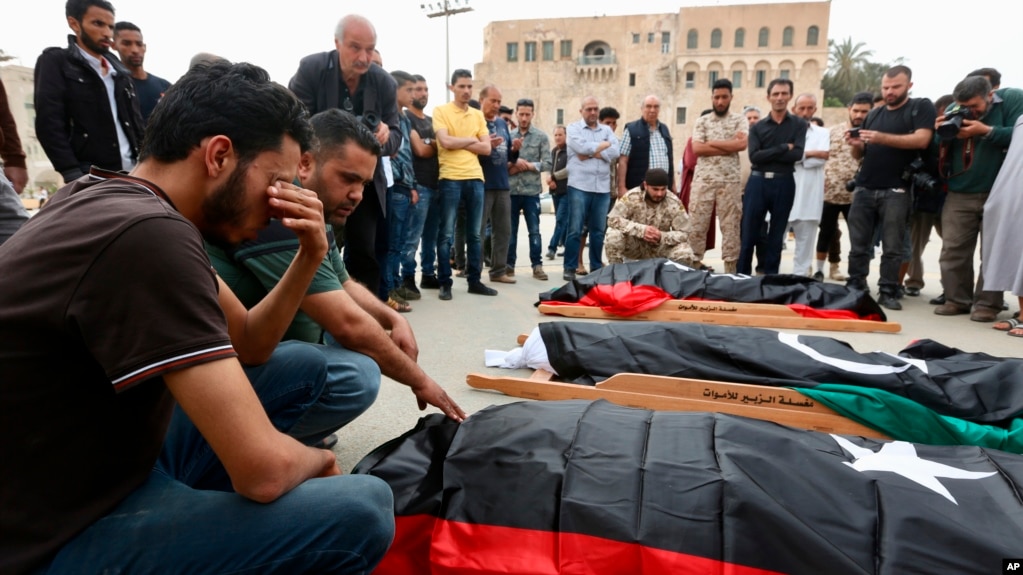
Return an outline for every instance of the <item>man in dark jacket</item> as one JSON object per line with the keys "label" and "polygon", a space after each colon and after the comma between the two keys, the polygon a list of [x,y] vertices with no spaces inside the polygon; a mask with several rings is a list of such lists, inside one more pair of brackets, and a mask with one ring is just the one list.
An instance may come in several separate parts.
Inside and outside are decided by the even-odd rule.
{"label": "man in dark jacket", "polygon": [[[666,125],[659,121],[660,99],[652,94],[644,98],[641,118],[627,124],[623,133],[617,169],[617,197],[621,198],[630,190],[640,186],[648,170],[657,168],[663,169],[670,174],[674,174],[672,138]],[[669,191],[674,191],[674,183],[669,184]]]}
{"label": "man in dark jacket", "polygon": [[[349,14],[340,20],[335,31],[335,50],[311,55],[302,59],[298,70],[289,83],[289,88],[306,106],[312,115],[330,108],[338,108],[361,117],[363,121],[375,134],[382,147],[381,159],[397,153],[401,141],[396,96],[396,85],[391,75],[371,62],[377,39],[375,29],[366,18]],[[367,186],[364,194],[369,201],[362,201],[346,222],[344,230],[344,260],[349,273],[384,301],[388,297],[381,281],[381,268],[386,259],[388,245],[386,220],[387,176],[382,163],[379,159],[372,186]],[[373,119],[379,124],[373,128]]]}
{"label": "man in dark jacket", "polygon": [[68,181],[81,177],[93,165],[110,170],[130,170],[136,163],[143,136],[143,124],[136,95],[130,74],[116,58],[109,57],[109,50],[113,43],[114,7],[106,0],[68,0],[66,7],[67,22],[75,35],[68,35],[68,48],[51,47],[45,50],[36,62],[34,102],[36,113],[36,134],[54,168]]}

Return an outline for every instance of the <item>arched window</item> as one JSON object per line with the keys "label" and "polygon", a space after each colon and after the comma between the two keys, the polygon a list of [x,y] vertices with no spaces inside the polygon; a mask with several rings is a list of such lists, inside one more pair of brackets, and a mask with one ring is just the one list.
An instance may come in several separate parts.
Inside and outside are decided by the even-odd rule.
{"label": "arched window", "polygon": [[745,32],[744,28],[738,28],[735,32],[734,47],[739,48],[745,47],[744,46]]}
{"label": "arched window", "polygon": [[808,46],[814,46],[818,45],[819,39],[819,28],[816,26],[809,26],[807,33],[807,42],[806,42]]}
{"label": "arched window", "polygon": [[687,34],[687,49],[696,49],[698,46],[698,31],[695,29],[690,29]]}
{"label": "arched window", "polygon": [[722,31],[716,27],[711,34],[711,48],[720,48],[722,41]]}
{"label": "arched window", "polygon": [[783,33],[783,46],[792,46],[793,40],[794,28],[790,26],[784,28]]}
{"label": "arched window", "polygon": [[769,38],[769,30],[767,27],[762,27],[759,31],[758,47],[767,47]]}

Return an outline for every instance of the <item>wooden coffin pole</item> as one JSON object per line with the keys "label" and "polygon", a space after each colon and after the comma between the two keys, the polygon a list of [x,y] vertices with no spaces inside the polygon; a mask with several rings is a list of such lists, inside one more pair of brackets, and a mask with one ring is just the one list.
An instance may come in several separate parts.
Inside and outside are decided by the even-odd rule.
{"label": "wooden coffin pole", "polygon": [[810,318],[799,315],[796,311],[782,304],[767,304],[694,300],[667,300],[654,309],[629,316],[621,316],[608,313],[597,307],[578,305],[562,305],[540,304],[538,309],[542,314],[579,318],[601,319],[687,322],[756,327],[861,332],[878,332],[897,333],[901,331],[900,323],[850,319]]}
{"label": "wooden coffin pole", "polygon": [[820,432],[888,439],[884,434],[847,418],[792,389],[775,387],[629,373],[617,374],[594,386],[590,386],[550,381],[554,374],[538,369],[530,378],[498,377],[481,374],[468,374],[467,384],[472,388],[499,391],[509,396],[535,400],[602,399],[622,406],[669,411],[701,411],[725,413],[753,418]]}

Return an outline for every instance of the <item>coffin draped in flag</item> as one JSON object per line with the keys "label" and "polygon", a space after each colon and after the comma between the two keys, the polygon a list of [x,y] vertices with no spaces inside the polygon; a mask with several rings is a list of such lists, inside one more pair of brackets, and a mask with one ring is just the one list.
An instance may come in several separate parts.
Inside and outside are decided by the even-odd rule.
{"label": "coffin draped in flag", "polygon": [[416,429],[374,451],[354,469],[389,481],[395,496],[396,536],[376,575],[493,573],[531,575],[704,574],[761,575],[779,573],[818,575],[935,573],[980,574],[999,572],[1002,558],[1023,556],[1023,457],[976,447],[935,447],[816,433],[745,418],[712,413],[660,412],[620,407],[602,401],[521,402],[485,409],[459,425],[436,414],[423,419]]}
{"label": "coffin draped in flag", "polygon": [[540,294],[538,303],[558,305],[582,305],[598,307],[608,313],[625,317],[648,311],[669,300],[679,299],[776,304],[785,305],[804,317],[885,321],[886,317],[879,305],[866,292],[831,283],[819,282],[807,277],[783,274],[752,277],[726,274],[712,274],[683,266],[666,259],[660,258],[609,265],[567,283],[562,287]]}
{"label": "coffin draped in flag", "polygon": [[845,342],[829,337],[787,334],[765,329],[666,322],[616,322],[603,324],[564,321],[538,324],[539,335],[550,366],[562,381],[592,385],[618,373],[636,373],[750,384],[810,388],[826,383],[877,389],[907,398],[940,414],[974,422],[1008,427],[1023,414],[1023,359],[995,357],[987,354],[964,352],[930,340],[917,341],[896,355],[881,352],[859,353]]}

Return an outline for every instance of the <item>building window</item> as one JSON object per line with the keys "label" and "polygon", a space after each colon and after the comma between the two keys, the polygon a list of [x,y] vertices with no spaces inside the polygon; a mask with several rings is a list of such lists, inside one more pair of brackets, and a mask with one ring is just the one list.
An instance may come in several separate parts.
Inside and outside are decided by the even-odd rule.
{"label": "building window", "polygon": [[653,43],[655,40],[655,33],[651,32],[649,33],[648,34],[648,43]]}
{"label": "building window", "polygon": [[745,33],[744,28],[740,28],[735,31],[735,37],[734,44],[736,48],[740,48],[744,47]]}
{"label": "building window", "polygon": [[632,43],[637,45],[640,41],[640,34],[638,33],[633,33],[632,36]]}
{"label": "building window", "polygon": [[556,111],[556,125],[563,125],[564,123],[564,110],[560,108],[559,107]]}
{"label": "building window", "polygon": [[708,71],[708,87],[712,88],[714,83],[718,80],[719,76],[719,71]]}
{"label": "building window", "polygon": [[807,46],[817,46],[819,41],[819,28],[816,26],[809,26],[807,33]]}
{"label": "building window", "polygon": [[780,78],[787,79],[791,78],[790,77],[790,70],[786,69],[782,69],[781,71],[780,69]]}
{"label": "building window", "polygon": [[742,87],[742,83],[743,73],[742,71],[732,71],[732,80],[733,88],[737,89]]}
{"label": "building window", "polygon": [[554,41],[544,41],[542,45],[543,55],[543,61],[552,61],[554,58]]}
{"label": "building window", "polygon": [[687,71],[685,74],[685,86],[687,89],[691,89],[695,87],[695,72],[691,71]]}
{"label": "building window", "polygon": [[676,107],[676,124],[686,124],[686,114],[687,110],[686,107]]}
{"label": "building window", "polygon": [[788,47],[793,45],[793,39],[794,31],[793,27],[789,26],[784,28],[783,33],[783,40],[782,45]]}
{"label": "building window", "polygon": [[722,30],[715,28],[711,34],[711,39],[710,43],[712,48],[720,48],[722,41]]}
{"label": "building window", "polygon": [[629,85],[630,87],[634,87],[636,82],[636,74],[634,73],[630,73],[629,76]]}
{"label": "building window", "polygon": [[512,62],[518,61],[518,42],[512,43],[507,43],[507,61]]}
{"label": "building window", "polygon": [[560,52],[561,58],[572,58],[572,40],[562,40],[560,43]]}
{"label": "building window", "polygon": [[536,42],[525,42],[524,61],[527,62],[531,62],[536,61]]}
{"label": "building window", "polygon": [[758,47],[767,47],[769,38],[769,30],[767,27],[762,27],[759,31]]}
{"label": "building window", "polygon": [[670,32],[662,32],[661,37],[661,53],[666,54],[670,53]]}
{"label": "building window", "polygon": [[698,31],[695,29],[690,29],[687,34],[687,49],[697,49],[698,45]]}
{"label": "building window", "polygon": [[760,88],[764,88],[766,85],[766,70],[756,70],[755,75],[755,87]]}

